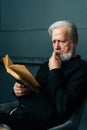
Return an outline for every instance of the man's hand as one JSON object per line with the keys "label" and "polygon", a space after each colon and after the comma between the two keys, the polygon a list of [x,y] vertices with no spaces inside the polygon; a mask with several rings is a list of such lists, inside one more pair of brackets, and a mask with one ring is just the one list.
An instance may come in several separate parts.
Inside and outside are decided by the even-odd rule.
{"label": "man's hand", "polygon": [[26,87],[25,87],[21,84],[17,82],[14,84],[14,85],[13,89],[16,96],[20,97],[21,96],[26,95],[29,91],[30,90]]}
{"label": "man's hand", "polygon": [[60,57],[58,52],[53,52],[52,56],[50,57],[48,67],[49,65],[49,70],[56,69],[57,68],[61,68],[61,62]]}

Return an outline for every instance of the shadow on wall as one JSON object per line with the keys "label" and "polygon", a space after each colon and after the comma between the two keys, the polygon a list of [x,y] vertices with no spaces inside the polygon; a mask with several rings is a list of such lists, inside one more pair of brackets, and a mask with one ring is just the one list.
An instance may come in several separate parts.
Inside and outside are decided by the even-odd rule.
{"label": "shadow on wall", "polygon": [[16,100],[16,99],[13,95],[12,93],[13,89],[13,85],[15,81],[9,74],[8,75],[4,67],[2,62],[0,62],[0,103],[2,103]]}

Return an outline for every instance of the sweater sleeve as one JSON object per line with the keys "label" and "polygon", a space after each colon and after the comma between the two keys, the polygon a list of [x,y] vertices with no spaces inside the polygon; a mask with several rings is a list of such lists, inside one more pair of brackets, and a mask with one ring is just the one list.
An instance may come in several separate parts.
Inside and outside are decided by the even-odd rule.
{"label": "sweater sleeve", "polygon": [[47,86],[52,99],[52,101],[55,106],[57,110],[60,115],[63,115],[75,109],[77,105],[81,102],[82,98],[87,94],[87,66],[80,68],[79,70],[70,77],[69,78],[68,82],[64,77],[62,73],[61,69],[56,69],[49,71],[48,78],[48,86]]}

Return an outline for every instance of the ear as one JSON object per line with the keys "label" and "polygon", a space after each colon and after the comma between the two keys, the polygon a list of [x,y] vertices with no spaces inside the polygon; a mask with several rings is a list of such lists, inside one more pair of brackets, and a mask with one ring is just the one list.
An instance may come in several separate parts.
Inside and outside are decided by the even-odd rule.
{"label": "ear", "polygon": [[75,38],[74,43],[74,45],[77,46],[78,42]]}

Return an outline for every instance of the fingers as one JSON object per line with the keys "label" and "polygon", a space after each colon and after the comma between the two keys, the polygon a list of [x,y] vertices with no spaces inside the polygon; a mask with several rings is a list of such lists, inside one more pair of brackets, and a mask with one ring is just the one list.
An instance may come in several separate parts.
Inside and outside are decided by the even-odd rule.
{"label": "fingers", "polygon": [[17,82],[14,84],[14,85],[13,89],[16,96],[22,96],[26,94],[28,90],[29,89],[25,87],[21,84]]}
{"label": "fingers", "polygon": [[50,70],[58,68],[61,68],[61,62],[60,57],[58,52],[53,52],[51,57],[50,57],[48,66]]}
{"label": "fingers", "polygon": [[23,88],[24,86],[21,84],[17,82],[16,82],[14,86],[19,88]]}

